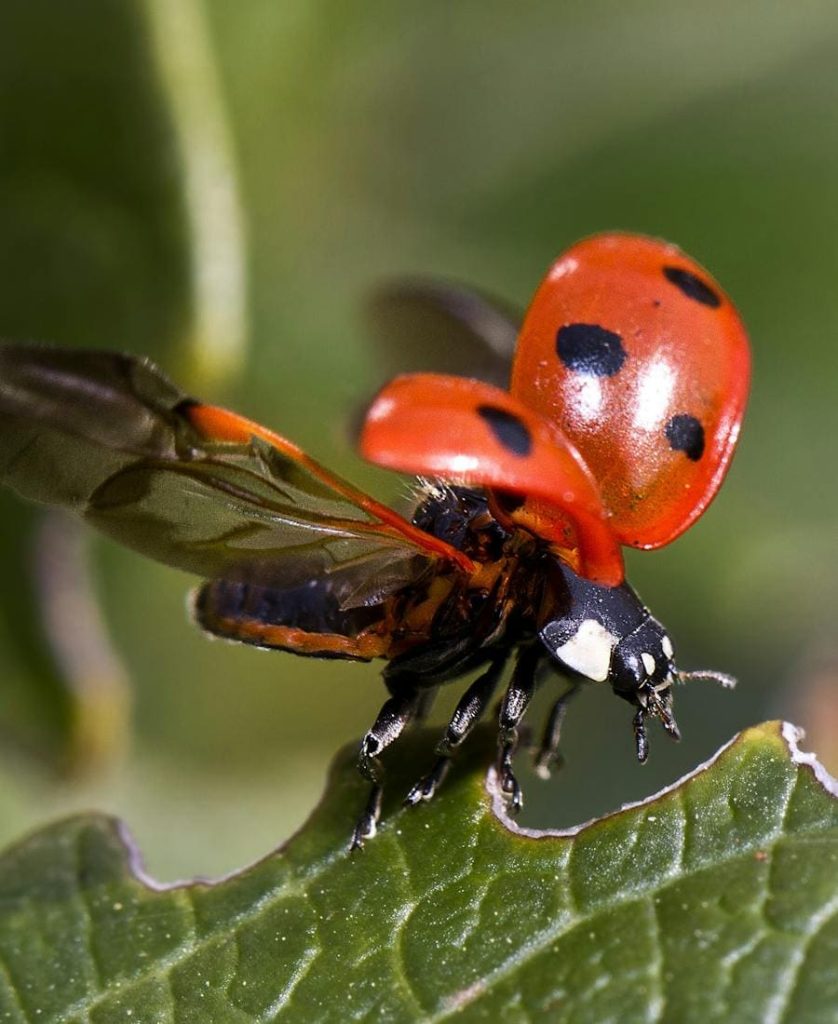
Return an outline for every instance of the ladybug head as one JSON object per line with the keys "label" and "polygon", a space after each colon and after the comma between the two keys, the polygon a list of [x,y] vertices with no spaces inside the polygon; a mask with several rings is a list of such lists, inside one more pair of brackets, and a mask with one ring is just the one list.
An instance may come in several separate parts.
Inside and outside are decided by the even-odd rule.
{"label": "ladybug head", "polygon": [[675,665],[673,648],[670,639],[659,622],[650,616],[642,625],[623,638],[614,648],[610,667],[609,680],[615,693],[636,706],[635,727],[638,758],[645,762],[647,747],[643,721],[648,716],[659,718],[667,733],[675,739],[680,739],[680,733],[672,711],[673,694],[672,689],[674,683],[701,680],[715,681],[727,688],[735,687],[735,680],[727,674],[708,670],[679,672]]}
{"label": "ladybug head", "polygon": [[662,625],[652,617],[647,617],[643,623],[625,636],[616,644],[612,655],[608,680],[614,692],[636,706],[644,714],[659,718],[667,732],[675,738],[679,738],[679,732],[671,711],[672,699],[672,684],[678,677],[672,644]]}
{"label": "ladybug head", "polygon": [[634,725],[638,758],[645,761],[648,748],[644,726],[646,717],[658,718],[666,731],[677,740],[680,734],[672,712],[674,683],[699,679],[712,679],[727,687],[735,685],[733,679],[721,673],[705,671],[683,673],[677,669],[672,643],[664,627],[653,617],[627,582],[614,587],[606,587],[579,576],[562,561],[555,559],[555,589],[560,599],[539,632],[540,639],[561,668],[591,682],[608,682],[615,693],[636,707]]}
{"label": "ladybug head", "polygon": [[609,681],[617,694],[636,702],[633,695],[648,688],[659,689],[664,686],[668,687],[676,675],[673,647],[668,636],[660,623],[650,616],[637,627],[619,640],[614,649],[611,661]]}

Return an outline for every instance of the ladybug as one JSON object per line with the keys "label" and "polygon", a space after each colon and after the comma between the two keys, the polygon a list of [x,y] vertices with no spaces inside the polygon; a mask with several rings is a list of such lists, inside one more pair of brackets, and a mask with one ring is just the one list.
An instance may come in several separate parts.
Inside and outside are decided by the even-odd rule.
{"label": "ladybug", "polygon": [[[425,709],[439,686],[468,674],[472,677],[437,746],[436,761],[406,796],[411,805],[431,798],[445,777],[451,758],[500,690],[497,772],[512,812],[523,805],[512,762],[522,719],[538,684],[549,674],[563,681],[535,760],[542,775],[557,763],[561,722],[569,699],[584,682],[605,683],[632,706],[636,755],[642,763],[649,754],[645,720],[655,717],[672,738],[680,735],[671,709],[676,682],[704,678],[734,685],[725,673],[677,671],[672,640],[626,581],[621,547],[657,548],[673,540],[701,515],[717,491],[733,455],[748,394],[750,358],[745,328],[730,301],[707,272],[673,245],[640,236],[612,232],[580,241],[552,264],[520,326],[514,313],[470,289],[420,280],[381,291],[372,309],[380,338],[402,338],[401,355],[416,368],[382,387],[362,422],[360,451],[370,462],[419,477],[414,508],[409,520],[354,488],[286,439],[240,415],[187,397],[150,362],[125,355],[18,345],[0,346],[0,478],[29,499],[67,507],[119,541],[153,558],[204,577],[191,602],[197,624],[212,635],[300,655],[387,662],[382,676],[390,695],[361,744],[358,768],[371,784],[371,794],[352,837],[353,849],[376,833],[384,779],[380,756]],[[473,369],[468,377],[429,371],[430,327],[445,346],[446,368]]]}

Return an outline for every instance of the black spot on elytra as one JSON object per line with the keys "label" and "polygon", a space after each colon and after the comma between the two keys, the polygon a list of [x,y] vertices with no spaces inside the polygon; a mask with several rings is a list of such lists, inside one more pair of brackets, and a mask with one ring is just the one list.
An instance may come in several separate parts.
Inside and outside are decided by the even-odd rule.
{"label": "black spot on elytra", "polygon": [[665,277],[688,297],[711,308],[718,308],[721,304],[721,298],[708,284],[696,275],[685,269],[673,266],[664,266],[663,271]]}
{"label": "black spot on elytra", "polygon": [[665,434],[672,450],[684,452],[690,460],[697,461],[702,457],[705,446],[705,438],[703,426],[695,417],[688,414],[678,414],[670,418],[665,429]]}
{"label": "black spot on elytra", "polygon": [[561,327],[557,332],[556,343],[557,354],[566,368],[577,373],[594,376],[612,376],[620,370],[627,357],[620,335],[595,324],[575,323]]}
{"label": "black spot on elytra", "polygon": [[516,415],[505,410],[491,405],[480,405],[477,409],[478,413],[491,430],[496,440],[511,453],[520,456],[528,456],[532,449],[532,436],[527,426]]}

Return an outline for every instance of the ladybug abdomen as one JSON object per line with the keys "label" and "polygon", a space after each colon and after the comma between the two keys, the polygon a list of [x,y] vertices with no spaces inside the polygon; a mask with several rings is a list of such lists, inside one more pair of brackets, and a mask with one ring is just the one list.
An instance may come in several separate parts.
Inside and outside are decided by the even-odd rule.
{"label": "ladybug abdomen", "polygon": [[513,368],[511,391],[559,427],[575,445],[597,481],[614,531],[621,543],[637,547],[660,547],[682,532],[703,512],[719,487],[733,452],[748,390],[750,365],[747,337],[735,308],[708,273],[674,246],[641,236],[608,234],[581,241],[556,262],[538,290],[524,322]]}
{"label": "ladybug abdomen", "polygon": [[328,578],[316,578],[302,585],[283,588],[266,586],[244,581],[220,579],[206,583],[197,590],[194,600],[194,616],[199,626],[211,634],[241,642],[313,656],[368,660],[385,655],[390,643],[388,632],[388,607],[387,603],[366,607],[343,608],[331,587]]}

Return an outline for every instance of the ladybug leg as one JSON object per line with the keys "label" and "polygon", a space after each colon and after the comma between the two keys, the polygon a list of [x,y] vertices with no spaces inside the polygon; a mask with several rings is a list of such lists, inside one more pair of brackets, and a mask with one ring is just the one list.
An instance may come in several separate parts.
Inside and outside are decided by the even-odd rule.
{"label": "ladybug leg", "polygon": [[560,768],[563,763],[563,758],[558,749],[560,742],[562,725],[571,699],[580,691],[581,684],[573,683],[570,687],[554,704],[549,715],[540,746],[534,758],[534,765],[536,773],[542,779],[549,779],[552,771]]}
{"label": "ladybug leg", "polygon": [[431,771],[417,782],[409,791],[405,799],[405,804],[414,805],[432,798],[447,774],[453,754],[471,732],[487,708],[496,689],[507,659],[507,651],[494,657],[488,670],[478,677],[468,688],[458,703],[444,734],[436,749],[438,757]]}
{"label": "ladybug leg", "polygon": [[649,749],[648,739],[645,726],[645,713],[642,708],[638,708],[633,718],[633,727],[635,739],[636,755],[637,759],[641,764],[645,763],[648,757]]}
{"label": "ladybug leg", "polygon": [[392,680],[389,685],[392,695],[383,705],[375,721],[362,740],[358,758],[358,771],[373,784],[368,802],[355,828],[349,850],[361,849],[365,840],[375,836],[380,815],[384,773],[380,760],[380,754],[399,737],[422,703],[422,691],[412,677],[404,677],[399,680]]}
{"label": "ladybug leg", "polygon": [[451,762],[451,755],[440,755],[435,762],[430,772],[418,780],[409,790],[404,801],[405,805],[414,806],[423,801],[431,800],[447,775]]}
{"label": "ladybug leg", "polygon": [[497,768],[502,792],[508,798],[510,813],[517,814],[523,806],[523,795],[512,768],[512,761],[518,742],[518,728],[535,690],[537,668],[544,655],[541,646],[532,645],[521,650],[518,656],[510,683],[502,700],[499,715],[499,746]]}

